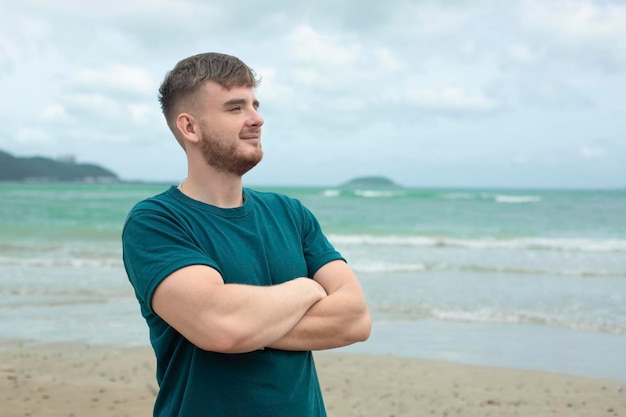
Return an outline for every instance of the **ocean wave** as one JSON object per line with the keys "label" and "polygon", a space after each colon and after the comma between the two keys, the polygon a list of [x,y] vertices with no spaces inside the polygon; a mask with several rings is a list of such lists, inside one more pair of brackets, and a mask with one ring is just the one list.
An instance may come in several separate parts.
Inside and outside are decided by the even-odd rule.
{"label": "ocean wave", "polygon": [[362,190],[358,189],[354,191],[354,195],[361,197],[368,198],[384,198],[404,196],[407,192],[400,190]]}
{"label": "ocean wave", "polygon": [[475,199],[479,197],[478,194],[470,192],[446,192],[448,193],[443,193],[438,196],[441,198],[447,200],[471,200]]}
{"label": "ocean wave", "polygon": [[363,189],[348,190],[332,189],[327,189],[322,192],[322,196],[331,198],[343,196],[348,195],[365,198],[382,198],[401,197],[406,195],[408,191],[402,190],[385,190]]}
{"label": "ocean wave", "polygon": [[590,331],[614,334],[626,334],[626,324],[612,321],[593,321],[585,318],[575,317],[569,317],[540,311],[518,310],[505,311],[487,308],[473,309],[428,307],[420,306],[407,308],[395,306],[375,306],[371,306],[373,311],[377,311],[394,318],[407,318],[415,320],[432,319],[442,321],[472,323],[527,324],[567,328],[582,331]]}
{"label": "ocean wave", "polygon": [[534,203],[541,202],[541,197],[534,195],[496,195],[494,199],[498,203],[519,204]]}
{"label": "ocean wave", "polygon": [[337,197],[341,195],[341,191],[339,190],[334,189],[330,189],[328,190],[324,190],[323,195],[326,197]]}
{"label": "ocean wave", "polygon": [[0,314],[7,314],[14,315],[18,310],[20,319],[27,319],[36,315],[44,314],[51,309],[81,309],[104,304],[109,305],[122,302],[134,304],[135,298],[127,285],[116,288],[103,289],[99,288],[76,288],[69,286],[49,287],[43,285],[35,288],[31,287],[24,287],[0,288],[0,297],[4,298],[0,308]]}
{"label": "ocean wave", "polygon": [[542,201],[542,197],[538,195],[505,194],[501,194],[481,192],[446,192],[438,195],[439,198],[446,200],[484,200],[493,201],[497,203],[518,204],[538,203]]}
{"label": "ocean wave", "polygon": [[357,262],[357,263],[351,265],[354,270],[358,272],[376,273],[387,272],[416,272],[425,271],[431,269],[427,265],[419,263],[410,264],[396,263],[375,262],[371,263],[361,263]]}
{"label": "ocean wave", "polygon": [[465,271],[470,272],[494,273],[518,274],[539,276],[546,275],[550,275],[572,277],[626,277],[626,269],[622,270],[580,269],[564,269],[534,268],[512,267],[496,265],[444,265],[442,269]]}
{"label": "ocean wave", "polygon": [[523,275],[543,276],[547,275],[556,276],[597,278],[604,277],[608,278],[613,277],[626,277],[626,270],[577,269],[535,268],[514,267],[499,265],[452,264],[448,263],[409,263],[377,262],[371,263],[367,261],[362,261],[351,259],[351,267],[358,273],[392,273],[415,272],[450,271],[485,273],[499,273]]}
{"label": "ocean wave", "polygon": [[443,247],[477,249],[508,249],[543,250],[586,252],[626,252],[626,239],[601,239],[579,238],[516,238],[506,239],[484,238],[460,238],[429,236],[408,236],[386,235],[381,236],[371,235],[349,235],[329,234],[328,238],[334,245],[357,246],[404,246],[427,247]]}
{"label": "ocean wave", "polygon": [[30,253],[34,251],[43,252],[50,252],[59,250],[63,246],[56,244],[49,243],[43,244],[30,244],[32,245],[25,244],[2,242],[0,242],[0,253]]}
{"label": "ocean wave", "polygon": [[18,266],[44,268],[57,268],[61,267],[70,268],[120,268],[124,266],[120,259],[110,258],[95,259],[93,258],[58,258],[36,257],[23,258],[11,257],[0,257],[0,265],[7,266]]}

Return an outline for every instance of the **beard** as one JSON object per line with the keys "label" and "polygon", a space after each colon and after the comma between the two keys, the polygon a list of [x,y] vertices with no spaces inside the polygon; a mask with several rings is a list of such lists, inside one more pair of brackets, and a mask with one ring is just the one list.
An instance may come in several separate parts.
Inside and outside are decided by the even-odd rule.
{"label": "beard", "polygon": [[255,147],[249,145],[244,147],[239,139],[235,141],[210,128],[203,123],[201,126],[201,151],[206,163],[220,171],[240,176],[242,176],[255,166],[262,160],[263,152],[260,143]]}

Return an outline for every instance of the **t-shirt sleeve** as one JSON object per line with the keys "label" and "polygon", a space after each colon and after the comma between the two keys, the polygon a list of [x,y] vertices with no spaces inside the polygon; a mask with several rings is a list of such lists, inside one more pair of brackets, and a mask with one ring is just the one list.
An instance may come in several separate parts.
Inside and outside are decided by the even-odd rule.
{"label": "t-shirt sleeve", "polygon": [[165,213],[147,210],[136,210],[130,214],[123,229],[122,238],[123,260],[128,276],[140,302],[152,312],[151,300],[155,290],[162,281],[178,269],[191,265],[205,265],[213,267],[221,273],[218,265],[195,244],[191,233],[185,225]]}
{"label": "t-shirt sleeve", "polygon": [[303,226],[302,241],[305,258],[310,277],[313,277],[320,268],[329,262],[336,260],[346,261],[342,256],[333,246],[324,234],[318,220],[311,211],[307,209],[303,204],[301,206],[303,217]]}

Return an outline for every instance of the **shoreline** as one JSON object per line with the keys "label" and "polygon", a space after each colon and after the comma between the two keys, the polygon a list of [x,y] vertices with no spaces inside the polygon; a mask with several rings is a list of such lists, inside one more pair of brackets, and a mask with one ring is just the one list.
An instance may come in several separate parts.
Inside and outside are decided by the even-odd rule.
{"label": "shoreline", "polygon": [[471,323],[431,320],[375,320],[375,325],[367,343],[356,344],[339,349],[339,351],[360,354],[437,360],[467,365],[517,370],[526,370],[588,378],[615,380],[626,384],[626,366],[615,366],[623,362],[626,349],[626,335],[595,332],[586,332],[575,329],[519,323],[514,325],[499,323]]}
{"label": "shoreline", "polygon": [[[315,359],[329,417],[398,417],[420,415],[500,416],[617,416],[626,414],[626,382],[536,371],[467,365],[437,360],[331,351],[315,352]],[[107,346],[65,342],[21,347],[16,341],[0,351],[0,397],[3,404],[0,417],[35,416],[124,416],[135,417],[151,415],[157,388],[154,372],[154,357],[151,348],[146,346],[132,347]]]}

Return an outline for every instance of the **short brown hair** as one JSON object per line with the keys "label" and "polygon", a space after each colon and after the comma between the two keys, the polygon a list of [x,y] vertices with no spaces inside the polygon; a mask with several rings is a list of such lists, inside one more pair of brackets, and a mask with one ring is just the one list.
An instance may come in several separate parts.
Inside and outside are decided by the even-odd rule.
{"label": "short brown hair", "polygon": [[173,126],[174,111],[176,103],[182,98],[197,91],[205,82],[210,81],[216,82],[227,89],[237,86],[247,86],[256,88],[260,81],[252,69],[238,58],[233,56],[217,53],[202,53],[181,60],[166,76],[159,89],[159,103],[169,126]]}

